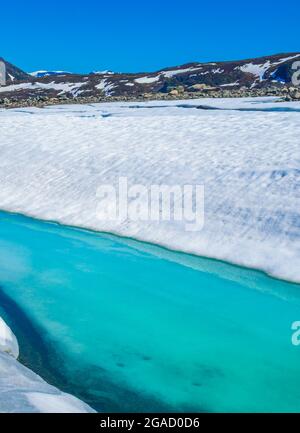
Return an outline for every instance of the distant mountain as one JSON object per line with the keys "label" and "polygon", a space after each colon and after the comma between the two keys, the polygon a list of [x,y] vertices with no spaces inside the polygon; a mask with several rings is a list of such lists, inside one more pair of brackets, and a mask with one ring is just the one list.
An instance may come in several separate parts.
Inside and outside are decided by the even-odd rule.
{"label": "distant mountain", "polygon": [[98,74],[102,75],[105,74],[112,75],[116,73],[110,70],[104,70],[102,71],[94,71],[90,73],[92,74],[96,74],[100,75]]}
{"label": "distant mountain", "polygon": [[18,81],[25,80],[29,79],[29,74],[28,74],[17,67],[8,62],[4,59],[0,57],[0,61],[3,61],[6,65],[6,79],[8,84],[10,84],[15,81]]}
{"label": "distant mountain", "polygon": [[300,53],[290,53],[288,54],[280,54],[252,59],[235,61],[200,63],[193,63],[167,68],[153,73],[113,73],[109,71],[94,72],[89,74],[75,74],[62,71],[38,71],[29,75],[7,62],[7,71],[9,79],[6,87],[1,87],[0,96],[18,99],[42,97],[50,98],[55,97],[102,97],[119,96],[131,98],[146,94],[169,93],[179,88],[181,92],[193,92],[208,91],[212,89],[226,90],[230,91],[241,89],[262,89],[270,86],[279,88],[285,85],[290,85],[293,72],[292,66],[295,61],[300,60]]}
{"label": "distant mountain", "polygon": [[62,71],[52,71],[42,70],[38,71],[35,71],[28,74],[36,78],[42,78],[47,76],[60,75],[68,75],[72,74],[70,72]]}

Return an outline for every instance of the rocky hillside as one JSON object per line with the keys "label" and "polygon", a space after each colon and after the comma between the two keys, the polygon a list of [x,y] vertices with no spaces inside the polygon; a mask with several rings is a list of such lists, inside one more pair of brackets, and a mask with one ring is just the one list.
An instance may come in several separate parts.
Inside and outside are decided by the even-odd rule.
{"label": "rocky hillside", "polygon": [[193,94],[218,92],[227,95],[243,92],[246,94],[250,92],[264,93],[264,89],[278,89],[278,93],[284,87],[291,85],[291,78],[293,73],[292,66],[295,61],[300,60],[300,53],[289,53],[239,61],[200,63],[192,63],[175,67],[163,69],[159,71],[150,73],[115,73],[108,71],[85,74],[59,73],[47,73],[47,71],[40,71],[31,75],[24,72],[7,62],[7,85],[0,88],[0,99],[6,99],[18,101],[28,99],[40,100],[53,98],[66,99],[98,98],[100,99],[149,97],[155,95],[176,95],[184,93]]}
{"label": "rocky hillside", "polygon": [[13,82],[18,81],[28,80],[30,77],[30,75],[26,73],[17,67],[6,61],[2,58],[0,56],[0,61],[3,61],[6,65],[6,76],[7,84],[9,84]]}

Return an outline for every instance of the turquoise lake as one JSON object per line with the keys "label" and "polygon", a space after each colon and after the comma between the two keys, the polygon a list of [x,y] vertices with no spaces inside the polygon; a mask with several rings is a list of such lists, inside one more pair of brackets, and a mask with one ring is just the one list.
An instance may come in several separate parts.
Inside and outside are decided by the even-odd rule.
{"label": "turquoise lake", "polygon": [[300,319],[300,286],[273,279],[262,273],[211,260],[174,252],[140,242],[34,220],[26,217],[0,212],[0,312],[12,327],[20,343],[21,355],[20,360],[53,384],[83,399],[98,411],[145,412],[158,411],[235,412],[248,411],[300,411],[300,347],[291,344],[291,323]]}

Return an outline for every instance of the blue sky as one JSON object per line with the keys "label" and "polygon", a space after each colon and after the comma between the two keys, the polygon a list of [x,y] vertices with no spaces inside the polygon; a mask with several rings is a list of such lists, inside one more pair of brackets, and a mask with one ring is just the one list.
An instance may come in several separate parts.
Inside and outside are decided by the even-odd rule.
{"label": "blue sky", "polygon": [[80,1],[53,0],[46,2],[31,0],[24,1],[16,0],[12,2],[3,2],[0,7],[0,33],[1,41],[0,55],[25,70],[30,71],[41,69],[59,69],[77,72],[108,69],[125,72],[150,71],[169,66],[195,61],[232,60],[276,53],[300,51],[300,33],[299,28],[300,6],[298,1],[291,0],[285,3],[276,1],[252,1],[245,4],[241,1],[198,1],[158,0],[146,1],[141,0],[113,1],[90,0]]}

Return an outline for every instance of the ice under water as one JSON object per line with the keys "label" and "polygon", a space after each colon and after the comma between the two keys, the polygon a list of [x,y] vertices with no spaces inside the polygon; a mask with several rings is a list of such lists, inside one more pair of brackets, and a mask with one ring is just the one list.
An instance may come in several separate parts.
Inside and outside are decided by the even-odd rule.
{"label": "ice under water", "polygon": [[100,411],[300,411],[300,348],[291,344],[291,323],[300,319],[300,286],[273,279],[259,272],[241,268],[220,262],[169,251],[161,248],[123,238],[66,227],[0,212],[0,304],[18,337],[21,348],[21,360],[52,383],[84,400]]}

